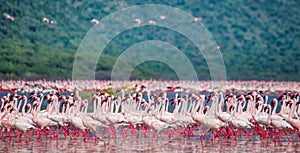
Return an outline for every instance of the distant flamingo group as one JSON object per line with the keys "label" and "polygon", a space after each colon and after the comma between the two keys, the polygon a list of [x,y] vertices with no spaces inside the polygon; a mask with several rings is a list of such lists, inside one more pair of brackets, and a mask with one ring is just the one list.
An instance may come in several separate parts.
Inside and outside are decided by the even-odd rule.
{"label": "distant flamingo group", "polygon": [[[188,137],[200,136],[201,142],[209,139],[213,142],[217,139],[228,139],[232,138],[236,140],[243,135],[249,140],[258,137],[262,140],[267,140],[272,139],[274,142],[281,141],[283,134],[289,143],[293,134],[300,136],[299,103],[299,94],[295,91],[285,91],[269,102],[267,94],[253,90],[245,91],[241,93],[214,91],[204,94],[202,90],[195,91],[188,93],[181,90],[173,91],[173,97],[168,97],[170,90],[170,82],[166,83],[162,81],[131,81],[118,83],[118,87],[114,86],[115,82],[107,81],[103,81],[97,82],[105,88],[117,89],[114,94],[110,94],[103,89],[99,92],[95,91],[90,100],[85,99],[80,96],[80,88],[76,88],[64,95],[56,89],[60,85],[66,87],[72,85],[72,81],[50,82],[44,81],[32,83],[37,87],[44,87],[44,91],[32,91],[26,95],[21,95],[13,92],[9,93],[1,98],[0,127],[2,130],[0,136],[4,141],[17,139],[21,141],[26,137],[27,141],[45,139],[57,139],[61,136],[67,139],[77,139],[81,138],[85,141],[92,139],[97,140],[112,139],[116,139],[120,137],[117,133],[121,133],[121,136],[126,139],[129,136],[141,137],[139,136],[158,138],[163,134],[167,135],[170,141],[175,137],[181,136]],[[5,84],[11,87],[18,86],[11,81],[2,81],[1,88]],[[168,93],[157,88],[151,87],[151,83],[157,85],[162,89],[168,89]],[[22,81],[21,85],[29,85],[33,82]],[[184,89],[188,88],[181,81],[180,89]],[[90,81],[81,81],[85,85]],[[87,110],[92,107],[92,111]]]}
{"label": "distant flamingo group", "polygon": [[215,85],[220,86],[227,92],[238,93],[243,93],[249,91],[256,91],[260,93],[269,94],[274,94],[278,95],[283,93],[286,91],[291,91],[300,92],[300,82],[294,82],[256,81],[221,81],[217,82],[209,81],[160,81],[153,80],[143,81],[117,81],[113,82],[105,81],[91,81],[85,80],[78,82],[76,86],[74,84],[71,80],[63,81],[58,80],[56,81],[48,81],[42,80],[32,81],[13,80],[9,81],[0,81],[0,91],[5,92],[29,93],[34,91],[37,92],[48,92],[53,90],[57,90],[59,92],[71,92],[76,89],[80,91],[104,91],[109,88],[113,88],[118,89],[118,88],[127,87],[129,90],[134,88],[136,92],[142,91],[146,88],[149,90],[157,92],[189,92],[187,93],[199,92],[203,93],[217,91],[220,89],[214,87]]}

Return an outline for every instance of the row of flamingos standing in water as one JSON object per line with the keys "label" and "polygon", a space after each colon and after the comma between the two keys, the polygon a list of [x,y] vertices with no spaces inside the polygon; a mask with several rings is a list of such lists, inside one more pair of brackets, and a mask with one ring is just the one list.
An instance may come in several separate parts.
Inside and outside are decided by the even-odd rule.
{"label": "row of flamingos standing in water", "polygon": [[[223,93],[219,91],[212,92],[208,95],[202,95],[195,92],[181,96],[177,94],[172,98],[169,99],[166,92],[157,93],[152,91],[142,85],[139,91],[125,94],[125,89],[120,90],[119,96],[109,94],[104,92],[94,93],[90,102],[86,99],[80,98],[78,90],[67,96],[63,95],[59,92],[54,90],[46,94],[33,92],[26,96],[15,93],[10,93],[1,98],[0,127],[2,130],[0,136],[4,141],[8,140],[17,139],[21,141],[25,138],[29,140],[52,139],[58,139],[61,134],[65,138],[76,139],[83,138],[84,142],[91,139],[98,140],[124,138],[129,136],[140,137],[151,137],[156,140],[163,134],[168,135],[169,141],[178,136],[189,137],[200,136],[200,141],[223,139],[232,139],[237,140],[239,136],[244,135],[250,140],[255,136],[263,140],[271,139],[275,142],[280,141],[283,135],[290,143],[290,136],[294,134],[300,136],[299,103],[299,96],[298,92],[288,91],[283,93],[276,98],[274,98],[268,104],[268,96],[254,90],[242,93],[234,94],[230,92]],[[89,105],[92,105],[92,111],[88,111]],[[42,107],[44,101],[47,107]]]}
{"label": "row of flamingos standing in water", "polygon": [[52,81],[40,80],[34,81],[12,80],[7,81],[0,81],[0,91],[4,91],[24,93],[29,92],[43,92],[47,90],[52,90],[54,89],[61,92],[71,92],[75,90],[75,88],[81,91],[88,91],[95,90],[100,91],[112,87],[117,89],[122,87],[133,88],[138,84],[138,87],[142,86],[146,86],[149,90],[154,91],[163,91],[167,88],[172,90],[169,91],[174,91],[174,89],[182,88],[186,92],[199,92],[203,91],[208,92],[215,91],[215,86],[223,86],[224,90],[227,90],[231,92],[243,92],[253,90],[262,91],[266,94],[280,94],[284,91],[290,90],[300,92],[300,82],[287,82],[265,81],[221,81],[217,82],[209,81],[169,81],[159,80],[135,81],[137,80],[129,81],[113,81],[85,80],[76,82],[76,87],[73,81],[69,80],[60,80]]}

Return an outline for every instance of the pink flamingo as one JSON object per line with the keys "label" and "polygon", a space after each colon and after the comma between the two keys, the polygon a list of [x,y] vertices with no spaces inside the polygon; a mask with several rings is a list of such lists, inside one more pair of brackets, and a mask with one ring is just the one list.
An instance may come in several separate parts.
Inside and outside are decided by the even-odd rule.
{"label": "pink flamingo", "polygon": [[49,24],[54,24],[55,22],[55,21],[48,19],[50,18],[43,17],[41,20],[41,22],[45,22]]}
{"label": "pink flamingo", "polygon": [[16,20],[15,19],[14,17],[6,13],[2,14],[4,15],[4,17],[12,21]]}
{"label": "pink flamingo", "polygon": [[[277,130],[279,130],[278,134],[276,131],[275,133],[273,141],[276,142],[277,137],[280,141],[281,140],[281,136],[283,132],[285,133],[289,143],[290,141],[290,139],[287,134],[285,130],[286,129],[293,129],[293,128],[288,122],[284,120],[280,117],[276,116],[272,117],[272,113],[273,112],[269,111],[269,115],[268,118],[270,126]],[[278,100],[274,99],[272,99],[276,101]]]}
{"label": "pink flamingo", "polygon": [[[242,118],[238,117],[235,116],[235,112],[237,111],[238,104],[237,100],[236,102],[233,113],[232,114],[232,118],[231,116],[230,123],[237,129],[238,129],[239,132],[240,130],[244,131],[249,140],[251,140],[251,138],[249,134],[245,129],[250,129],[252,126],[251,122],[249,125],[249,121]],[[235,139],[233,140],[236,140],[236,136],[235,134]]]}
{"label": "pink flamingo", "polygon": [[209,111],[210,112],[207,112],[203,118],[203,125],[209,129],[203,136],[205,137],[207,132],[210,131],[212,131],[212,139],[210,140],[214,141],[216,135],[214,134],[214,130],[218,130],[222,127],[226,126],[226,123],[225,123],[219,119],[218,118],[215,114],[216,114],[216,113],[218,98],[217,96],[213,96],[212,99],[212,105]]}
{"label": "pink flamingo", "polygon": [[291,101],[292,105],[291,110],[289,114],[289,117],[287,121],[289,122],[287,123],[290,123],[293,127],[294,128],[298,131],[298,135],[300,136],[300,120],[296,119],[293,118],[294,111],[296,103],[295,99],[291,99]]}
{"label": "pink flamingo", "polygon": [[95,120],[91,117],[88,115],[87,116],[88,102],[87,100],[84,100],[84,103],[86,103],[85,110],[84,109],[84,114],[82,114],[82,117],[83,125],[89,129],[93,130],[94,134],[95,141],[97,139],[99,139],[103,141],[103,139],[98,136],[97,137],[97,133],[96,128],[99,127],[103,127],[104,125],[100,122],[96,120]]}

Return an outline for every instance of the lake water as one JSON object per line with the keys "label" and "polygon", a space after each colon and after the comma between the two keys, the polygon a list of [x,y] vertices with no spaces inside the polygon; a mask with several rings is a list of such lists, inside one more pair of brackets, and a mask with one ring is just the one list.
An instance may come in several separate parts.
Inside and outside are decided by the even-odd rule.
{"label": "lake water", "polygon": [[200,141],[199,137],[199,133],[196,133],[195,137],[185,138],[181,135],[177,135],[169,142],[166,135],[162,133],[157,139],[149,135],[145,137],[140,133],[139,139],[135,136],[130,136],[125,139],[118,134],[117,139],[108,138],[104,138],[105,143],[102,141],[92,139],[86,142],[79,137],[77,140],[72,140],[68,138],[64,139],[61,134],[58,140],[45,139],[41,140],[34,140],[35,138],[31,141],[24,140],[21,142],[17,139],[5,142],[1,140],[0,152],[32,152],[36,153],[45,152],[84,152],[88,153],[93,152],[113,152],[117,153],[122,152],[155,152],[159,153],[164,152],[229,152],[270,152],[300,152],[300,143],[298,143],[298,136],[290,136],[291,142],[287,142],[285,137],[283,137],[282,142],[273,143],[270,138],[268,141],[259,139],[259,136],[253,136],[251,141],[248,140],[246,136],[238,137],[236,141],[233,141],[233,138],[227,139],[222,138],[221,140],[217,139],[213,142],[209,140],[210,136],[209,134],[206,141]]}
{"label": "lake water", "polygon": [[[173,140],[172,142],[160,143],[151,142],[151,144],[146,145],[142,143],[142,139],[138,146],[132,147],[132,140],[124,140],[122,147],[115,145],[119,143],[110,142],[110,144],[104,145],[104,143],[100,141],[96,141],[83,142],[83,140],[49,140],[37,141],[25,142],[27,141],[20,142],[16,141],[8,142],[1,142],[0,148],[0,152],[33,152],[37,153],[44,152],[239,152],[237,153],[244,152],[300,152],[300,145],[296,142],[292,142],[289,144],[283,141],[281,145],[277,144],[276,146],[273,142],[265,143],[260,142],[262,141],[235,141],[224,139],[226,140],[219,141],[217,140],[214,144],[210,141],[200,143],[200,141],[195,138],[185,139],[178,139]],[[148,146],[148,148],[141,148],[144,146]]]}

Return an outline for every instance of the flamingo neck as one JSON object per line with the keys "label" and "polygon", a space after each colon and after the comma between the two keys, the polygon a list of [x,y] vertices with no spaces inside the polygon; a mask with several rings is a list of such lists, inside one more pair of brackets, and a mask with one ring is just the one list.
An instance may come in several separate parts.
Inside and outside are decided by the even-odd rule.
{"label": "flamingo neck", "polygon": [[94,99],[93,99],[92,103],[93,101],[93,112],[95,115],[97,104],[96,106],[97,98],[96,98]]}
{"label": "flamingo neck", "polygon": [[87,105],[85,107],[84,113],[87,114],[88,106],[89,106],[89,102],[87,102]]}
{"label": "flamingo neck", "polygon": [[21,99],[18,104],[17,111],[18,112],[19,112],[21,107],[22,101]]}
{"label": "flamingo neck", "polygon": [[294,110],[296,103],[297,102],[292,101],[293,103],[291,107],[291,109],[289,113],[289,118],[287,119],[292,120],[292,115],[294,114]]}
{"label": "flamingo neck", "polygon": [[25,99],[24,102],[22,109],[22,115],[25,115],[25,107],[27,104],[27,99]]}
{"label": "flamingo neck", "polygon": [[276,99],[275,104],[275,105],[272,111],[272,114],[276,114],[276,110],[278,105],[278,101]]}

